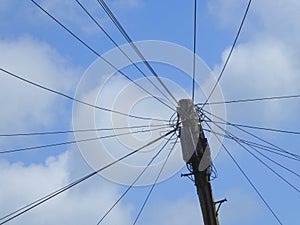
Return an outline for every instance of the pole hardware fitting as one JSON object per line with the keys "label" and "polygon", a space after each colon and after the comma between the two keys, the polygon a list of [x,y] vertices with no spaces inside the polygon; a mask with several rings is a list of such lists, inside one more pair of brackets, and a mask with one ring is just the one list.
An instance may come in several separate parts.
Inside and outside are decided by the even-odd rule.
{"label": "pole hardware fitting", "polygon": [[185,174],[181,174],[181,177],[188,177],[193,175],[193,173],[189,173]]}
{"label": "pole hardware fitting", "polygon": [[216,214],[217,217],[218,215],[218,213],[221,206],[224,202],[227,202],[227,200],[225,197],[224,199],[214,202],[215,205],[217,205]]}

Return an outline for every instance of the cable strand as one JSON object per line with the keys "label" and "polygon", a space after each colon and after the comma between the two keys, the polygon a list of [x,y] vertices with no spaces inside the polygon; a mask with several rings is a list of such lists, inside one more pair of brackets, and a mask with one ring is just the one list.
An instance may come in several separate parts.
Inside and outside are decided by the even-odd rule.
{"label": "cable strand", "polygon": [[[235,165],[242,174],[253,189],[257,194],[264,204],[274,217],[280,225],[284,225],[283,224],[279,218],[268,203],[264,198],[263,196],[251,180],[239,164],[230,152],[226,147],[221,141],[218,136],[215,135],[217,139],[222,146],[224,150],[225,150],[227,154],[234,163]],[[212,130],[208,123],[207,124],[211,130]]]}
{"label": "cable strand", "polygon": [[[40,205],[53,198],[62,193],[75,186],[92,177],[102,171],[117,163],[126,158],[136,153],[149,146],[166,137],[176,131],[176,129],[175,129],[171,131],[170,131],[159,137],[151,141],[139,148],[127,154],[99,169],[75,181],[39,199],[15,211],[9,214],[11,217],[6,216],[4,217],[6,220],[0,223],[0,225],[2,225],[18,217],[27,212]],[[2,217],[0,220],[3,220]]]}
{"label": "cable strand", "polygon": [[107,5],[104,1],[105,0],[97,0],[100,5],[104,10],[109,17],[116,26],[123,36],[131,46],[136,53],[141,59],[142,61],[145,65],[155,77],[161,85],[174,101],[178,104],[178,102],[177,100],[170,91],[164,83],[160,78],[148,61],[145,58],[141,52],[138,48],[134,43],[128,34],[119,22]]}
{"label": "cable strand", "polygon": [[110,208],[102,217],[97,224],[97,225],[101,224],[101,223],[106,217],[114,208],[125,196],[136,183],[149,167],[152,163],[162,151],[170,141],[175,134],[175,132],[166,142],[161,148],[155,155],[148,163],[144,169],[142,171],[136,178],[132,183],[123,193],[115,202]]}
{"label": "cable strand", "polygon": [[230,132],[215,124],[217,126],[221,129],[227,134],[232,137],[232,140],[239,145],[245,150],[253,157],[257,160],[272,172],[293,189],[299,193],[300,193],[300,190],[285,178],[271,167],[264,161],[261,159],[247,148],[243,143],[239,142],[237,137]]}
{"label": "cable strand", "polygon": [[169,106],[158,98],[152,94],[143,87],[136,82],[127,75],[122,71],[118,69],[118,68],[105,58],[96,51],[90,46],[86,43],[73,32],[52,15],[45,9],[39,4],[34,0],[31,0],[36,6],[46,14],[59,25],[70,34],[77,40],[87,48],[94,54],[100,58],[107,64],[122,75],[127,79],[133,83],[142,90],[146,92],[148,94],[156,99],[160,102],[165,105],[169,108],[171,106]]}
{"label": "cable strand", "polygon": [[141,215],[142,212],[145,207],[146,203],[147,203],[154,188],[157,183],[158,180],[163,170],[164,169],[167,162],[176,144],[178,139],[178,137],[177,137],[175,142],[174,142],[172,147],[171,148],[171,149],[168,154],[166,160],[165,159],[164,163],[161,168],[156,178],[154,183],[152,185],[139,211],[138,215],[137,215],[135,220],[133,224],[134,225],[136,224],[138,220]]}
{"label": "cable strand", "polygon": [[[285,153],[294,157],[300,159],[300,155],[298,155],[294,153],[292,153],[266,140],[248,131],[237,126],[232,125],[234,126],[234,127],[243,132],[263,142],[275,148],[276,150],[277,148],[277,151]],[[222,121],[226,123],[229,122],[205,110],[202,110],[205,112]]]}
{"label": "cable strand", "polygon": [[[298,94],[296,95],[292,95],[274,96],[269,97],[253,98],[242,99],[232,100],[216,102],[207,102],[206,105],[224,104],[239,103],[245,103],[261,101],[274,100],[288,99],[295,98],[300,98],[300,95]],[[204,105],[204,103],[199,103],[196,105],[200,106]]]}
{"label": "cable strand", "polygon": [[[132,64],[156,89],[161,93],[163,97],[164,97],[172,104],[176,107],[168,98],[154,83],[137,65],[128,55],[113,39],[105,29],[98,22],[88,11],[82,4],[79,0],[75,0],[80,7],[90,18],[105,35],[119,50]],[[173,108],[168,105],[167,106],[167,107],[174,111],[175,111]],[[158,97],[154,96],[151,97],[157,98]],[[156,99],[159,100],[161,99]]]}
{"label": "cable strand", "polygon": [[86,129],[68,130],[54,131],[36,132],[31,132],[25,133],[27,132],[13,133],[9,133],[3,134],[5,133],[0,134],[0,137],[7,137],[26,136],[32,136],[49,135],[64,134],[71,133],[90,132],[91,132],[110,131],[128,129],[137,129],[151,127],[163,127],[167,128],[171,126],[168,124],[164,124],[158,125],[147,125],[133,126],[121,127],[103,128]]}
{"label": "cable strand", "polygon": [[252,0],[249,0],[244,14],[240,25],[238,31],[231,48],[225,62],[219,75],[216,82],[215,83],[210,93],[206,99],[206,100],[202,106],[201,108],[202,108],[207,104],[209,100],[216,88],[222,76],[223,75],[228,63],[230,59],[234,49],[235,49],[236,44],[241,32],[243,26],[249,10]]}
{"label": "cable strand", "polygon": [[28,151],[46,148],[53,147],[55,147],[65,145],[75,144],[80,143],[93,141],[103,139],[110,138],[127,135],[138,133],[148,132],[164,129],[162,128],[156,128],[154,129],[145,130],[139,131],[134,131],[118,134],[114,134],[97,137],[85,139],[68,141],[67,142],[63,142],[50,144],[35,146],[22,148],[0,151],[0,154],[4,154],[20,152]]}
{"label": "cable strand", "polygon": [[16,74],[2,68],[0,68],[0,72],[1,71],[7,74],[24,82],[39,88],[55,94],[63,97],[68,99],[79,103],[93,108],[107,112],[119,114],[120,115],[137,119],[146,120],[154,120],[159,121],[168,122],[168,120],[162,120],[148,117],[144,117],[128,114],[113,110],[98,106],[88,103],[70,96],[61,92],[51,89],[47,87],[31,81],[20,76]]}

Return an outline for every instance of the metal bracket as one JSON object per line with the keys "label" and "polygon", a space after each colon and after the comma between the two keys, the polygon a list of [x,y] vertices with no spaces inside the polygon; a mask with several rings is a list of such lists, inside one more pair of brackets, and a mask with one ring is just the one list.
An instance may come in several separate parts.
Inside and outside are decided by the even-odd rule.
{"label": "metal bracket", "polygon": [[218,205],[216,211],[216,216],[218,216],[218,212],[221,206],[224,202],[228,202],[227,201],[226,197],[225,199],[218,201],[214,202],[215,205]]}
{"label": "metal bracket", "polygon": [[188,173],[186,174],[181,174],[181,177],[185,177],[192,176],[194,174],[192,173]]}

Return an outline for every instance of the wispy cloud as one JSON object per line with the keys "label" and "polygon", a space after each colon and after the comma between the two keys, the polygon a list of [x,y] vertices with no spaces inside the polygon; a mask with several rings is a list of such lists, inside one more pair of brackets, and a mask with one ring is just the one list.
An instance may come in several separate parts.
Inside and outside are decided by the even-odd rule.
{"label": "wispy cloud", "polygon": [[[3,160],[0,161],[0,173],[2,181],[0,187],[1,217],[23,206],[52,192],[73,181],[74,177],[80,178],[75,174],[70,174],[74,166],[79,167],[72,162],[77,160],[69,151],[59,156],[48,158],[44,164],[33,164],[26,166],[20,163],[11,164]],[[117,198],[119,194],[117,186],[108,183],[96,176],[93,182],[86,182],[77,187],[72,190],[60,195],[12,221],[11,224],[68,224],[96,224],[101,217]],[[106,219],[106,224],[120,224],[125,225],[130,224],[131,220],[130,218],[131,206],[120,203]]]}
{"label": "wispy cloud", "polygon": [[[0,40],[0,55],[1,67],[32,81],[48,87],[62,92],[69,93],[74,85],[79,76],[80,72],[78,68],[74,67],[62,56],[46,43],[39,42],[28,36],[26,36],[12,40]],[[62,98],[46,92],[7,75],[1,71],[1,87],[0,91],[1,95],[0,102],[2,109],[0,113],[2,120],[0,127],[1,132],[5,133],[29,130],[39,127],[53,127],[56,123],[57,116],[63,115],[66,108],[61,105],[63,99]],[[52,110],[59,105],[60,110]]]}

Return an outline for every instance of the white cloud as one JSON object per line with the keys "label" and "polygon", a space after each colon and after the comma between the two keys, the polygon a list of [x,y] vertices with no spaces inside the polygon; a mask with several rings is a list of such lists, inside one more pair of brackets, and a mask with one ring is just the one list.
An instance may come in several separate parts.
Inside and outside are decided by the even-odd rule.
{"label": "white cloud", "polygon": [[208,9],[211,15],[217,20],[219,25],[224,28],[233,29],[238,25],[241,20],[241,15],[242,17],[243,10],[245,7],[246,1],[236,0],[225,0],[227,1],[221,0],[216,0],[212,1],[208,1]]}
{"label": "white cloud", "polygon": [[[0,55],[1,67],[24,78],[52,89],[66,93],[70,93],[79,74],[79,69],[73,67],[64,57],[60,55],[52,48],[47,44],[40,42],[29,37],[22,37],[14,40],[0,40]],[[1,76],[0,103],[2,108],[0,115],[2,121],[0,127],[1,132],[5,133],[29,130],[32,130],[38,127],[51,127],[58,123],[62,125],[62,121],[57,121],[59,116],[63,116],[67,107],[61,104],[67,100],[54,94],[40,89],[10,76],[1,71]]]}
{"label": "white cloud", "polygon": [[[14,0],[2,0],[0,7],[0,11],[2,12],[0,24],[8,30],[12,32],[11,27],[16,27],[20,26],[20,19],[25,25],[30,25],[36,29],[44,30],[46,24],[48,29],[51,29],[59,27],[59,25],[55,24],[53,20],[40,9],[31,1],[25,2],[21,2]],[[54,17],[74,32],[78,34],[79,33],[86,35],[99,35],[100,30],[89,17],[80,7],[75,1],[61,0],[45,0],[36,2]],[[80,1],[87,9],[96,19],[101,25],[105,25],[108,20],[97,3],[95,3]],[[10,18],[10,23],[8,27],[6,22],[8,17]],[[19,32],[16,28],[13,32]],[[19,30],[23,30],[22,26]]]}
{"label": "white cloud", "polygon": [[[300,29],[299,22],[299,1],[289,0],[285,1],[277,0],[271,1],[264,0],[260,1],[253,1],[238,43],[224,73],[220,83],[226,100],[235,100],[249,98],[266,97],[299,94],[300,90],[300,66],[299,35]],[[227,104],[228,120],[244,124],[250,124],[258,126],[292,129],[299,130],[298,116],[300,108],[298,103],[299,99],[266,101],[258,103]],[[226,224],[237,224],[241,221],[246,221],[250,224],[258,224],[254,220],[266,217],[265,212],[260,208],[265,207],[261,201],[256,195],[252,197],[242,185],[238,189],[234,189],[225,194],[229,202],[222,206],[220,214],[221,220]],[[290,151],[297,151],[297,142],[293,140],[291,136],[284,136],[272,133],[249,130],[251,132]],[[232,22],[231,26],[239,26],[233,21],[240,21],[241,16],[236,18],[242,10],[236,11],[235,6],[231,9],[229,5],[235,1],[221,1],[214,1],[222,5],[214,5],[215,9],[224,9],[221,19],[227,21],[227,15]],[[272,201],[275,195],[284,189],[272,188],[272,197],[266,199],[280,219],[284,220],[285,207],[278,209],[282,205],[280,200]],[[244,167],[251,165],[254,172],[260,174],[260,179],[264,177],[248,158],[245,154],[239,153],[237,160],[242,160]],[[215,74],[219,74],[231,46],[227,46],[222,55],[222,62],[214,68]],[[227,147],[235,157],[239,146],[225,143]],[[243,133],[233,129],[229,130],[239,137],[251,140],[250,136],[243,135]],[[267,189],[270,182],[264,180]],[[271,224],[275,222],[264,221],[265,224]],[[228,4],[227,10],[222,6]],[[248,1],[239,1],[244,4]],[[228,25],[225,29],[230,29]],[[267,193],[263,195],[269,197]]]}
{"label": "white cloud", "polygon": [[[285,1],[275,0],[277,1],[254,1],[251,5],[249,13],[256,16],[255,18],[249,14],[246,20],[246,27],[242,31],[243,37],[252,37],[252,39],[237,45],[229,62],[225,72],[221,80],[221,84],[226,100],[232,100],[246,98],[266,97],[296,94],[300,92],[299,85],[300,79],[298,75],[300,71],[300,64],[297,60],[300,56],[298,36],[300,31],[298,21],[299,2],[291,0]],[[244,104],[228,105],[228,115],[237,121],[253,119],[252,123],[257,124],[265,124],[273,127],[284,123],[288,123],[297,117],[295,114],[299,109],[293,101],[288,101],[270,101],[258,104]],[[231,0],[232,4],[224,1],[218,1],[214,8],[222,9],[221,18],[226,19],[228,15],[237,15],[231,8],[234,0]],[[220,68],[224,63],[229,51],[229,47],[222,53],[222,63],[216,66],[214,70],[215,74],[219,74]],[[247,29],[251,25],[251,30]],[[255,109],[255,114],[252,110]]]}
{"label": "white cloud", "polygon": [[[95,128],[116,128],[132,126],[147,126],[139,129],[125,129],[94,133],[75,133],[76,140],[79,140],[111,134],[121,134],[128,133],[128,135],[119,136],[115,138],[104,139],[91,142],[83,142],[78,144],[80,150],[89,164],[96,170],[99,164],[105,164],[121,157],[133,149],[137,149],[147,144],[169,130],[164,128],[160,130],[144,133],[144,135],[138,135],[132,132],[157,128],[151,125],[160,125],[165,122],[135,119],[116,114],[112,114],[105,111],[97,110],[83,106],[80,104],[75,104],[73,110],[73,123],[74,129]],[[116,75],[105,81],[106,76],[100,75],[102,66],[95,66],[99,69],[90,68],[81,81],[81,85],[77,90],[77,97],[98,106],[133,115],[142,115],[151,118],[167,119],[174,113],[170,110],[166,110],[166,106],[162,105],[155,99],[151,98],[139,88],[124,78]],[[131,184],[141,171],[153,156],[162,146],[165,140],[162,140],[142,150],[138,153],[112,167],[102,172],[105,177],[114,181],[124,184]],[[146,173],[137,183],[139,185],[153,182],[156,174],[167,154],[165,150],[148,169]],[[165,169],[167,177],[173,174],[183,166],[180,148],[175,148],[174,154],[172,154],[172,160]],[[160,96],[158,92],[144,79],[140,79],[135,81],[155,95]],[[169,80],[162,79],[174,92],[175,96],[179,95],[184,96],[183,91],[177,86]],[[127,172],[122,176],[118,176],[120,170]],[[92,88],[90,87],[97,84],[97,87]],[[166,179],[162,175],[161,180]],[[167,149],[172,146],[168,145]]]}
{"label": "white cloud", "polygon": [[[300,71],[300,66],[293,53],[286,50],[286,43],[270,38],[264,38],[241,45],[236,48],[233,55],[221,80],[221,84],[225,99],[231,100],[236,99],[264,97],[287,95],[295,94],[300,92],[299,86],[300,78],[298,75]],[[270,124],[281,124],[286,117],[282,117],[283,114],[288,115],[290,120],[294,119],[293,115],[297,106],[290,101],[270,101],[258,104],[251,104],[235,105],[228,105],[229,117],[231,113],[231,118],[236,118],[237,121],[242,118],[254,118],[259,121],[264,121]],[[227,56],[228,50],[223,53],[223,63]],[[214,71],[219,71],[219,66]],[[255,106],[255,114],[252,110]]]}
{"label": "white cloud", "polygon": [[[70,166],[79,166],[73,163],[74,155],[67,152],[57,157],[52,157],[48,158],[45,164],[32,164],[26,167],[20,163],[11,164],[4,161],[0,161],[0,172],[2,181],[0,185],[0,205],[1,217],[49,193],[73,181],[74,177],[80,178],[83,175],[70,174]],[[113,204],[120,194],[117,186],[106,182],[101,179],[96,175],[92,182],[87,181],[56,197],[14,220],[11,224],[95,224],[112,204]],[[106,220],[104,224],[130,224],[131,220],[130,218],[131,206],[119,203]]]}
{"label": "white cloud", "polygon": [[[97,26],[81,8],[75,1],[71,2],[67,0],[44,0],[41,4],[52,14],[57,17],[64,21],[63,24],[67,23],[71,25],[73,29],[80,28],[80,30],[86,34],[91,35],[95,34],[99,35],[99,30],[102,36],[102,32]],[[93,2],[86,1],[79,1],[87,10],[97,21],[101,26],[105,29],[109,31],[111,27],[108,23],[110,20],[101,6],[97,1]],[[114,9],[117,8],[119,12],[124,12],[131,11],[135,9],[141,5],[141,0],[117,0],[110,2],[106,3],[115,15],[116,13]],[[118,18],[118,15],[115,16]]]}
{"label": "white cloud", "polygon": [[[96,34],[99,29],[89,17],[81,8],[75,1],[61,0],[44,0],[41,4],[49,13],[55,17],[59,18],[59,19],[64,25],[71,26],[73,31],[78,28],[85,34]],[[96,14],[96,12],[102,11],[98,3],[92,4],[90,2],[86,2],[80,1],[83,6],[90,12],[101,25],[105,23],[105,20],[103,20],[103,14]],[[46,14],[42,16],[47,17]]]}
{"label": "white cloud", "polygon": [[262,1],[257,1],[253,2],[252,9],[260,18],[260,20],[264,27],[264,32],[272,33],[274,35],[281,38],[281,39],[288,40],[292,38],[299,43],[297,36],[300,32],[299,18],[300,2],[296,0],[291,0],[281,1],[283,0],[269,1],[266,0]]}

